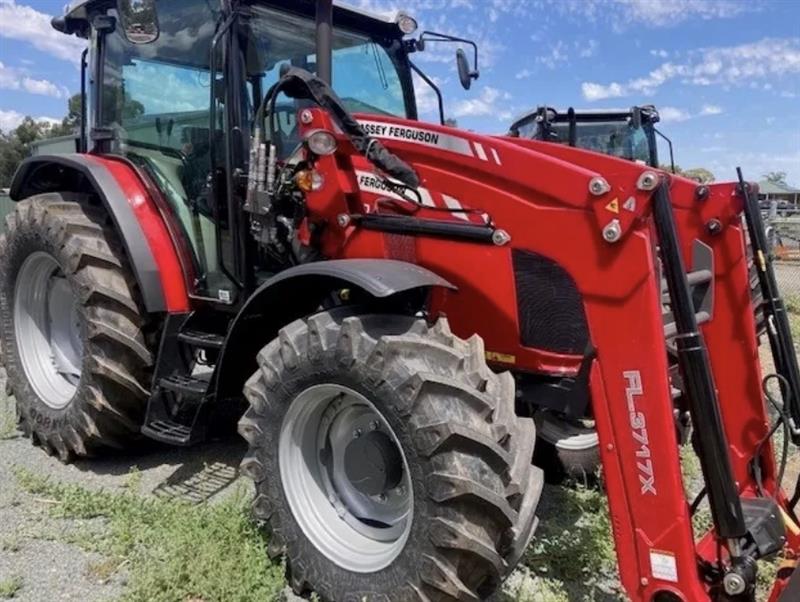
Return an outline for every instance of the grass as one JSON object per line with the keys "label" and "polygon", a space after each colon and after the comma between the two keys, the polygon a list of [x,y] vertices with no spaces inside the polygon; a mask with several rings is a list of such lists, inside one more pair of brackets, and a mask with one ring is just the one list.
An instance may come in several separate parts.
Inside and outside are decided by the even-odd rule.
{"label": "grass", "polygon": [[15,597],[18,592],[22,589],[23,582],[22,577],[14,576],[9,578],[0,579],[0,599],[11,599]]}
{"label": "grass", "polygon": [[606,497],[602,489],[576,486],[549,489],[544,499],[545,505],[542,509],[542,521],[537,530],[536,537],[526,553],[525,564],[542,580],[542,589],[548,592],[548,597],[536,598],[530,600],[560,600],[563,591],[563,599],[578,600],[619,599],[612,591],[617,588],[616,559]]}
{"label": "grass", "polygon": [[12,438],[16,433],[16,415],[14,409],[13,400],[7,397],[4,391],[0,389],[0,440]]}
{"label": "grass", "polygon": [[124,571],[126,586],[120,601],[173,602],[191,600],[236,602],[276,599],[284,586],[284,568],[268,561],[265,538],[250,519],[245,495],[239,492],[221,503],[192,505],[180,501],[141,497],[128,492],[93,491],[79,486],[56,483],[23,470],[16,470],[16,477],[21,487],[31,494],[48,499],[51,513],[56,517],[76,519],[103,518],[108,526],[102,532],[86,534],[80,541],[84,547],[102,554],[104,558],[89,566],[88,574],[97,581],[105,582]]}

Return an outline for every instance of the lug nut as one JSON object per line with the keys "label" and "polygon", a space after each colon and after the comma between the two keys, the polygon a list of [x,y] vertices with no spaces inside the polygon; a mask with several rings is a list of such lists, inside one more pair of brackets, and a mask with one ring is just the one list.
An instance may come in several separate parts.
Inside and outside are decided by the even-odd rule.
{"label": "lug nut", "polygon": [[313,113],[308,109],[303,109],[300,113],[300,120],[302,124],[307,125],[311,124],[313,121]]}
{"label": "lug nut", "polygon": [[637,189],[644,191],[650,191],[654,189],[658,183],[658,177],[656,173],[651,171],[644,171],[640,176],[637,182]]}
{"label": "lug nut", "polygon": [[605,226],[602,233],[604,240],[610,243],[615,243],[621,238],[622,232],[620,223],[618,219],[613,219]]}
{"label": "lug nut", "polygon": [[345,228],[350,224],[351,220],[350,216],[346,214],[339,214],[337,217],[337,222],[340,227]]}
{"label": "lug nut", "polygon": [[497,246],[502,246],[510,242],[511,238],[509,234],[504,230],[498,229],[493,232],[492,237],[492,242]]}
{"label": "lug nut", "polygon": [[356,439],[360,438],[363,434],[363,430],[360,428],[358,428],[354,430],[353,434],[353,438]]}
{"label": "lug nut", "polygon": [[374,420],[370,422],[369,426],[372,431],[378,430],[380,426],[380,423],[376,420]]}
{"label": "lug nut", "polygon": [[598,196],[602,195],[609,191],[610,191],[610,186],[604,178],[598,176],[591,179],[589,183],[589,190],[593,195]]}

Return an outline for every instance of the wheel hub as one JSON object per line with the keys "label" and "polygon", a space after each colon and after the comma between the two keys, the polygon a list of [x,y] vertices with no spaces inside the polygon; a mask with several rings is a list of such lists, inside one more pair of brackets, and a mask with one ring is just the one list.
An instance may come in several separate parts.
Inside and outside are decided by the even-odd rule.
{"label": "wheel hub", "polygon": [[370,496],[386,495],[387,491],[396,488],[400,483],[402,476],[402,458],[399,451],[388,435],[379,431],[374,431],[357,438],[346,447],[344,460],[346,477],[360,493]]}

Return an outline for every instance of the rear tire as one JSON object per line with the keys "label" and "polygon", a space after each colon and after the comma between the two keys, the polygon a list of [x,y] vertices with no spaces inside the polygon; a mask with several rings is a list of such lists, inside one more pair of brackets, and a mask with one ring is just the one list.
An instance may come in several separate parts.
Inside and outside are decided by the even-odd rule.
{"label": "rear tire", "polygon": [[[104,209],[91,203],[90,196],[71,193],[46,193],[21,201],[6,219],[6,231],[0,238],[0,333],[8,381],[16,399],[21,430],[50,454],[56,453],[62,461],[92,454],[104,448],[121,448],[138,435],[148,395],[153,358],[142,327],[144,323],[138,292],[117,236]],[[57,294],[57,300],[37,305],[36,298]],[[64,314],[69,314],[66,328]]]}
{"label": "rear tire", "polygon": [[[244,389],[250,405],[238,428],[251,447],[241,469],[256,482],[254,513],[270,527],[270,554],[286,556],[291,585],[299,594],[312,588],[325,600],[341,602],[369,600],[424,601],[479,600],[493,593],[520,558],[536,527],[535,509],[542,489],[542,473],[530,464],[535,437],[534,421],[514,415],[514,385],[510,374],[495,375],[485,365],[483,343],[477,336],[465,342],[451,334],[444,319],[431,328],[422,320],[401,316],[379,315],[351,316],[346,309],[323,313],[292,323],[258,354],[259,369]],[[296,461],[287,471],[285,441],[294,441],[298,451],[302,441],[332,441],[333,427],[290,438],[284,425],[297,425],[295,400],[308,401],[304,396],[317,385],[351,391],[367,401],[384,426],[377,427],[391,432],[403,458],[404,474],[411,489],[410,518],[395,543],[376,547],[385,556],[381,565],[358,564],[370,555],[362,552],[361,529],[336,491],[314,498],[324,476],[307,487],[306,497],[299,500],[294,480],[324,453],[292,456]],[[344,522],[357,526],[351,537],[340,538],[352,545],[352,559],[348,560],[345,545],[329,535],[342,532]],[[322,518],[338,510],[330,520],[317,521],[318,529],[310,533],[305,513],[310,507]],[[327,407],[344,402],[335,396]],[[392,500],[393,489],[381,498]],[[324,502],[312,507],[312,498]]]}

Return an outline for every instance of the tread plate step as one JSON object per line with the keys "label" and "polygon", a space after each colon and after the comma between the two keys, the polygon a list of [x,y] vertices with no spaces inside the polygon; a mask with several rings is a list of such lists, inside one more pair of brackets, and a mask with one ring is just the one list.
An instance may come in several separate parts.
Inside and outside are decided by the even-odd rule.
{"label": "tread plate step", "polygon": [[169,420],[157,420],[147,424],[142,427],[142,433],[151,438],[158,441],[174,445],[188,445],[192,443],[192,428]]}
{"label": "tread plate step", "polygon": [[159,386],[163,389],[177,393],[197,397],[203,397],[206,393],[208,389],[208,382],[194,377],[178,374],[175,374],[159,379]]}
{"label": "tread plate step", "polygon": [[213,333],[194,330],[188,330],[179,333],[177,337],[180,342],[196,347],[206,349],[222,349],[225,341],[225,337],[221,335]]}

